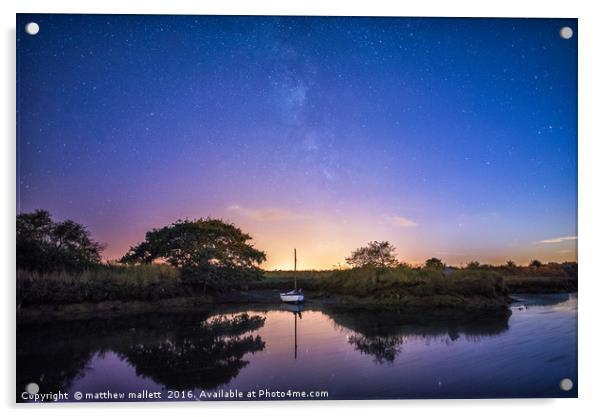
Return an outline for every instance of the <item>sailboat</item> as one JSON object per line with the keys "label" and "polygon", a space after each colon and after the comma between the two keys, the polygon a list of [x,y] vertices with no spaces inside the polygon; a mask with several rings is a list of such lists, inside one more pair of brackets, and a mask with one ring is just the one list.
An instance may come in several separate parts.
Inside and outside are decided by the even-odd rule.
{"label": "sailboat", "polygon": [[280,293],[280,297],[282,302],[293,303],[300,303],[304,301],[304,296],[302,290],[297,288],[297,281],[296,272],[297,264],[296,247],[294,250],[294,290],[284,293]]}

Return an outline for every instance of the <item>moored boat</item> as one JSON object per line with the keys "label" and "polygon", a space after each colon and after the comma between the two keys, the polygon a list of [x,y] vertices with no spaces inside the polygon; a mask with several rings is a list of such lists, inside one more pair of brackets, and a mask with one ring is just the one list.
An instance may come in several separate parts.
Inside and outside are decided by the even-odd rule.
{"label": "moored boat", "polygon": [[286,293],[280,293],[280,295],[281,301],[291,303],[299,303],[304,301],[304,296],[302,290],[298,290],[296,289]]}
{"label": "moored boat", "polygon": [[294,249],[294,290],[284,293],[280,293],[280,297],[282,302],[293,303],[302,303],[304,300],[304,296],[302,290],[297,288],[296,270],[297,264],[296,249]]}

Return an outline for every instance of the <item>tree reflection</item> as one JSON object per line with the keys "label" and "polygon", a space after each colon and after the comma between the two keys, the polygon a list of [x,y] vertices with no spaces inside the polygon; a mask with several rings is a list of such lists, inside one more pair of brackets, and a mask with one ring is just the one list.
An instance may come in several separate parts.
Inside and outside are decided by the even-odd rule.
{"label": "tree reflection", "polygon": [[[264,350],[266,345],[257,332],[266,324],[264,315],[241,313],[239,307],[230,307],[227,311],[220,307],[218,314],[213,310],[168,314],[145,315],[115,319],[77,321],[37,325],[17,326],[17,401],[26,384],[33,382],[38,384],[42,393],[63,391],[70,392],[75,381],[94,366],[100,366],[104,354],[111,352],[133,367],[137,375],[152,379],[156,384],[172,389],[211,389],[229,383],[249,363],[248,355]],[[321,306],[319,310],[329,316],[337,326],[349,334],[348,341],[356,350],[372,358],[376,363],[386,365],[394,362],[402,352],[403,345],[413,340],[453,343],[460,339],[477,340],[482,337],[500,334],[508,329],[509,310],[491,312],[425,311],[408,311],[378,308],[338,308]],[[110,363],[111,381],[100,378],[94,383],[103,384],[131,377],[131,368]],[[145,388],[150,384],[142,380],[127,384],[140,384],[140,388]]]}
{"label": "tree reflection", "polygon": [[265,349],[265,344],[261,337],[252,333],[264,325],[265,317],[245,313],[211,316],[208,311],[191,313],[148,315],[108,320],[92,320],[19,326],[17,333],[17,401],[22,401],[21,394],[28,383],[35,382],[40,386],[40,392],[68,392],[74,380],[83,375],[95,354],[102,355],[107,352],[115,352],[134,367],[138,375],[149,377],[159,384],[175,389],[211,388],[227,383],[239,373],[248,363],[243,357],[248,353],[254,353]]}
{"label": "tree reflection", "polygon": [[403,338],[396,336],[376,336],[368,337],[356,334],[349,337],[348,342],[354,346],[356,350],[360,351],[361,353],[374,356],[374,360],[378,363],[393,362],[400,350],[400,346],[403,342]]}
{"label": "tree reflection", "polygon": [[446,343],[453,343],[462,336],[469,340],[478,340],[482,337],[496,335],[508,330],[508,319],[512,313],[507,309],[492,311],[406,311],[391,309],[329,309],[324,312],[331,317],[335,324],[353,332],[347,339],[349,344],[353,345],[355,349],[363,354],[372,356],[375,362],[380,364],[393,363],[401,351],[402,345],[408,341],[417,339],[427,342],[434,340],[442,341]]}
{"label": "tree reflection", "polygon": [[16,366],[17,370],[16,381],[16,388],[17,401],[22,401],[21,395],[28,383],[37,383],[41,388],[41,392],[50,393],[64,392],[68,390],[73,380],[83,375],[86,366],[94,354],[90,349],[83,349],[77,345],[68,345],[63,347],[60,352],[54,350],[52,345],[48,345],[43,341],[37,338],[34,332],[31,338],[17,333],[17,349]]}
{"label": "tree reflection", "polygon": [[177,332],[168,339],[152,344],[138,344],[130,346],[120,352],[121,356],[133,365],[139,375],[150,377],[156,382],[170,388],[179,389],[210,389],[227,383],[238,374],[249,362],[243,359],[245,354],[258,352],[266,347],[260,336],[244,335],[258,329],[264,325],[265,317],[253,316],[244,313],[230,318],[221,316],[215,319],[204,322],[193,332]]}

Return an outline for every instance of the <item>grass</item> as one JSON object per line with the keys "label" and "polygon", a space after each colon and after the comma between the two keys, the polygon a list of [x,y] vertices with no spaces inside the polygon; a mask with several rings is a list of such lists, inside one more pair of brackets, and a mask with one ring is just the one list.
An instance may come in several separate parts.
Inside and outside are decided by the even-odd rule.
{"label": "grass", "polygon": [[293,285],[292,282],[296,276],[298,282],[306,283],[311,280],[318,280],[330,278],[336,271],[331,270],[323,271],[314,270],[300,271],[282,271],[264,271],[264,278],[258,282],[252,283],[252,288],[257,289],[272,289],[276,288],[283,289]]}
{"label": "grass", "polygon": [[541,276],[519,275],[504,276],[504,281],[511,292],[516,293],[544,293],[567,292],[573,292],[578,290],[578,278],[562,276]]}
{"label": "grass", "polygon": [[[378,271],[370,268],[323,271],[266,271],[264,279],[244,285],[244,289],[255,290],[267,289],[287,290],[292,288],[292,281],[296,276],[299,286],[309,293],[310,299],[337,299],[352,304],[393,304],[401,306],[486,308],[505,306],[509,300],[508,293],[534,293],[565,292],[577,290],[577,278],[561,274],[545,276],[535,276],[534,272],[508,274],[492,268],[478,269],[456,269],[445,273],[440,270],[400,266],[395,268]],[[175,300],[179,297],[198,298],[201,293],[181,281],[179,271],[171,266],[154,264],[137,266],[104,265],[79,273],[67,273],[63,272],[40,274],[19,270],[17,274],[17,305],[21,307],[118,301],[122,302]],[[228,291],[235,300],[238,292]]]}
{"label": "grass", "polygon": [[[337,296],[346,297],[351,301],[366,303],[390,304],[413,306],[460,307],[498,307],[506,304],[508,292],[502,276],[495,271],[479,271],[457,270],[448,275],[439,270],[421,269],[399,267],[382,271],[369,268],[362,268],[306,274],[297,272],[297,280],[300,287],[316,296]],[[256,284],[262,288],[287,288],[291,286],[291,281],[295,275],[289,271],[288,275],[281,273],[277,275],[268,274],[265,281]]]}
{"label": "grass", "polygon": [[90,302],[98,302],[120,300],[134,300],[151,301],[183,295],[187,292],[180,280],[179,271],[167,265],[152,265],[130,266],[104,265],[78,273],[71,273],[61,272],[42,274],[21,270],[17,271],[17,306],[25,306],[47,304],[60,304]]}
{"label": "grass", "polygon": [[[576,264],[569,263],[575,270],[567,270],[566,265],[556,264],[548,264],[538,268],[530,267],[520,267],[508,268],[504,266],[485,266],[476,269],[458,268],[452,269],[452,273],[444,274],[440,271],[418,268],[399,267],[390,271],[382,277],[385,283],[389,281],[410,282],[417,279],[422,279],[424,285],[429,275],[432,283],[436,283],[438,278],[445,277],[443,284],[437,283],[437,288],[444,288],[446,284],[453,284],[451,290],[462,291],[462,286],[470,284],[464,278],[474,278],[478,276],[501,276],[509,293],[529,292],[533,293],[564,292],[577,291],[578,281],[576,270]],[[362,270],[332,270],[330,271],[265,271],[265,278],[253,286],[259,288],[274,288],[285,289],[292,286],[292,280],[296,277],[300,286],[309,289],[325,289],[325,285],[329,291],[342,292],[357,291],[367,295],[370,289],[378,291],[383,286],[372,287],[371,280],[357,278],[366,272],[356,272]]]}
{"label": "grass", "polygon": [[276,280],[281,279],[289,279],[294,276],[305,279],[324,278],[328,278],[338,271],[334,270],[306,270],[302,271],[280,270],[274,271],[265,271],[264,275],[266,279],[272,279]]}

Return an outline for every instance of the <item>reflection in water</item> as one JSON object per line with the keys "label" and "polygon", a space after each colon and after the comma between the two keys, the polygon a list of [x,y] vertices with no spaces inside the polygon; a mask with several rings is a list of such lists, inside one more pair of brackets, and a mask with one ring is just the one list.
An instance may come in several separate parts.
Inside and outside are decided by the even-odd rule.
{"label": "reflection in water", "polygon": [[150,377],[156,382],[169,388],[177,389],[214,388],[230,381],[249,362],[243,359],[245,354],[264,350],[265,344],[260,337],[248,333],[256,330],[264,325],[265,318],[257,315],[253,316],[244,313],[233,317],[219,316],[203,322],[197,327],[192,329],[177,327],[170,335],[168,339],[163,339],[157,334],[158,342],[131,345],[120,351],[120,356],[134,366],[138,374]]}
{"label": "reflection in water", "polygon": [[400,350],[400,346],[403,342],[403,338],[396,336],[376,336],[368,337],[360,335],[353,335],[348,338],[349,343],[355,346],[357,350],[365,354],[374,356],[376,363],[393,362]]}
{"label": "reflection in water", "polygon": [[78,321],[31,327],[18,333],[17,376],[18,396],[21,388],[34,381],[46,392],[68,391],[73,380],[86,372],[86,366],[95,353],[102,355],[109,351],[117,353],[119,357],[134,366],[138,375],[152,378],[157,383],[172,389],[213,388],[228,382],[249,362],[242,358],[248,353],[253,353],[264,349],[265,345],[260,336],[249,334],[264,326],[265,317],[245,313],[209,317],[207,311],[192,317],[185,315],[155,315],[108,321],[96,320],[82,322]]}
{"label": "reflection in water", "polygon": [[298,350],[298,319],[301,320],[302,318],[302,312],[304,308],[303,304],[282,304],[282,309],[293,312],[294,318],[294,359],[297,360]]}
{"label": "reflection in water", "polygon": [[328,389],[330,398],[429,398],[575,396],[577,392],[559,392],[558,379],[569,377],[576,380],[576,297],[559,297],[554,305],[548,297],[523,297],[508,310],[486,313],[422,312],[385,309],[311,308],[301,309],[289,306],[216,307],[211,310],[172,314],[156,314],[108,320],[75,321],[40,325],[19,325],[17,331],[17,401],[24,386],[31,382],[39,383],[42,393],[113,390],[130,391],[175,389],[180,390],[249,389]]}
{"label": "reflection in water", "polygon": [[462,335],[476,341],[483,336],[492,336],[508,330],[508,319],[511,314],[509,310],[505,310],[486,312],[474,312],[442,311],[435,313],[427,311],[417,312],[409,312],[401,310],[349,309],[337,309],[328,311],[329,315],[337,325],[350,329],[353,333],[348,338],[348,342],[364,354],[371,355],[377,363],[393,362],[401,351],[403,341],[419,339],[429,341],[436,339],[445,343],[455,341]]}
{"label": "reflection in water", "polygon": [[[76,340],[72,343],[61,344],[53,334],[48,334],[41,329],[37,329],[24,332],[17,331],[17,358],[16,362],[17,372],[17,400],[21,400],[20,393],[28,383],[35,382],[42,388],[44,393],[54,393],[67,390],[73,380],[84,375],[86,370],[86,366],[93,356],[93,348],[83,346]],[[61,342],[69,333],[61,333],[57,334]],[[60,352],[55,348],[60,343]]]}

